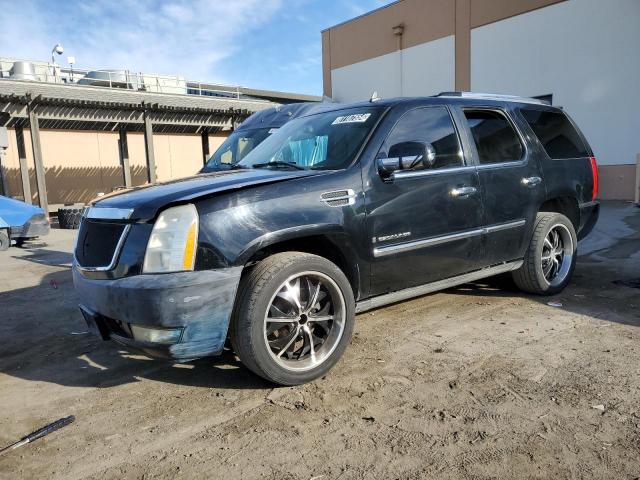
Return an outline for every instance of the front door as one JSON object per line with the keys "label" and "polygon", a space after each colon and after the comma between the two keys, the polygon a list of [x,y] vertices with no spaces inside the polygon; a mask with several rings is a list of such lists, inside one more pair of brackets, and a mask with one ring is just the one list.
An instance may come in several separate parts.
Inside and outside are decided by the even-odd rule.
{"label": "front door", "polygon": [[501,108],[463,108],[463,114],[471,139],[479,176],[485,210],[484,225],[485,229],[484,244],[484,256],[486,265],[490,265],[521,258],[529,243],[538,207],[544,195],[544,188],[538,164],[534,154],[528,150],[516,126]]}
{"label": "front door", "polygon": [[482,206],[479,180],[476,167],[466,162],[460,139],[448,108],[444,106],[425,106],[411,109],[403,113],[384,141],[377,158],[397,159],[417,158],[420,149],[428,148],[429,161],[401,162],[404,168],[385,178],[375,166],[367,174],[367,230],[371,253],[371,294],[378,295],[458,275],[478,268],[481,261]]}

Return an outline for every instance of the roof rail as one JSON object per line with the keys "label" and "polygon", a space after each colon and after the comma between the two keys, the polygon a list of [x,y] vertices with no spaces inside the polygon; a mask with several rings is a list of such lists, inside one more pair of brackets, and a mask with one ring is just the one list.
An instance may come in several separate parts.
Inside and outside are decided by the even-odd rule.
{"label": "roof rail", "polygon": [[507,95],[483,93],[456,91],[452,91],[448,92],[441,92],[433,97],[457,97],[473,99],[478,99],[502,101],[509,101],[545,105],[549,105],[549,103],[535,98],[511,95]]}

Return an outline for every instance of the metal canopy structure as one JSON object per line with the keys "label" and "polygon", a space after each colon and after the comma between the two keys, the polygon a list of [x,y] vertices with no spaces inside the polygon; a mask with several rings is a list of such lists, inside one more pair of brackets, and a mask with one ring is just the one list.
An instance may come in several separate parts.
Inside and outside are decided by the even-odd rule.
{"label": "metal canopy structure", "polygon": [[270,101],[207,96],[196,96],[180,94],[154,93],[122,89],[1,79],[0,84],[0,126],[14,128],[16,132],[24,197],[29,202],[31,197],[25,151],[23,128],[29,128],[34,159],[39,202],[41,207],[48,213],[48,207],[42,150],[40,144],[40,129],[115,131],[120,132],[119,151],[125,186],[131,185],[126,136],[126,132],[144,132],[148,180],[153,183],[156,179],[153,143],[153,133],[189,133],[202,135],[203,157],[208,157],[208,134],[231,129],[254,112],[277,105]]}

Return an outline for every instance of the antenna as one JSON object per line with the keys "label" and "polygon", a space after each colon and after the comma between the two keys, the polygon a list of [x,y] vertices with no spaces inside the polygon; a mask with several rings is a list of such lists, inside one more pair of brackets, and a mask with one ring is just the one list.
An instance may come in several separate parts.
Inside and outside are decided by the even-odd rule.
{"label": "antenna", "polygon": [[378,95],[378,92],[376,91],[374,91],[371,96],[369,101],[372,103],[379,101],[381,99]]}

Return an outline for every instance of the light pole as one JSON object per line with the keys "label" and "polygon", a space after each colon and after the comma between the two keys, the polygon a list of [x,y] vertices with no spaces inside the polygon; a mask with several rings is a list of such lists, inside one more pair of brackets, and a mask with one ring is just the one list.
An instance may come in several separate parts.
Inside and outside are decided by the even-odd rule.
{"label": "light pole", "polygon": [[64,51],[64,47],[61,43],[57,43],[53,48],[51,53],[52,65],[53,74],[54,80],[55,81],[57,74],[56,76],[55,61],[55,54],[62,55]]}
{"label": "light pole", "polygon": [[69,56],[67,60],[70,67],[71,72],[70,73],[70,79],[71,83],[73,83],[74,77],[73,67],[76,62],[75,57],[71,56]]}

